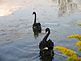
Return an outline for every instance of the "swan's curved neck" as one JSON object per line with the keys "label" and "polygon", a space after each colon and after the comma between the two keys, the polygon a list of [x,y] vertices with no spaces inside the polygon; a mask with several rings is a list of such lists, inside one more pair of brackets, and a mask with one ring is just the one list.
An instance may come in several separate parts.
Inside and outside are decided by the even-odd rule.
{"label": "swan's curved neck", "polygon": [[50,33],[50,30],[48,30],[48,32],[43,39],[43,41],[47,41],[47,39]]}
{"label": "swan's curved neck", "polygon": [[35,13],[34,24],[36,23],[36,13]]}

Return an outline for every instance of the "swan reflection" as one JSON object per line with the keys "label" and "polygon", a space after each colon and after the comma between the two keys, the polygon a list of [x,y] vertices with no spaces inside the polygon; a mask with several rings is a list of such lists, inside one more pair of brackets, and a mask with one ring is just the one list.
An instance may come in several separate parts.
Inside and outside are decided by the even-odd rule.
{"label": "swan reflection", "polygon": [[34,36],[36,39],[39,35],[39,32],[37,31],[33,31]]}
{"label": "swan reflection", "polygon": [[62,16],[65,14],[69,14],[73,12],[77,9],[77,5],[74,1],[73,3],[73,0],[58,0],[59,12],[59,14],[57,15]]}

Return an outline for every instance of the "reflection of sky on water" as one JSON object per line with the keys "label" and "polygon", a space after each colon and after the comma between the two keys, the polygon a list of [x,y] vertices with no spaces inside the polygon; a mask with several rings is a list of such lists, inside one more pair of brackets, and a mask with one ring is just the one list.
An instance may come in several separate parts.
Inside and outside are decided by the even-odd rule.
{"label": "reflection of sky on water", "polygon": [[59,9],[59,16],[62,16],[64,14],[70,14],[79,10],[80,10],[79,6],[79,2],[78,2],[74,0],[58,0],[59,5],[58,3]]}
{"label": "reflection of sky on water", "polygon": [[[76,0],[76,2],[73,0],[72,2],[72,0],[68,2],[68,0],[47,0],[49,1],[45,0],[31,0],[33,1],[29,0],[31,1],[27,0],[29,1],[26,0],[26,2],[30,3],[25,5],[27,6],[24,6],[23,7],[20,3],[18,4],[22,6],[22,8],[22,9],[17,10],[12,13],[11,15],[7,16],[0,17],[1,21],[0,19],[0,25],[1,25],[0,27],[1,31],[5,31],[6,29],[6,32],[10,32],[8,34],[10,33],[10,35],[6,37],[8,37],[12,34],[13,35],[18,34],[14,32],[19,32],[24,35],[26,31],[27,31],[26,29],[30,27],[31,27],[31,23],[33,23],[33,19],[32,12],[35,11],[37,12],[37,19],[38,21],[36,22],[41,22],[41,23],[44,28],[46,27],[50,27],[52,29],[61,33],[62,33],[60,30],[59,32],[60,29],[63,31],[64,30],[65,32],[65,34],[69,31],[73,33],[79,33],[79,31],[74,31],[74,32],[66,29],[71,29],[71,28],[68,27],[73,26],[73,27],[74,28],[74,26],[76,26],[75,24],[79,23],[81,18],[80,16],[81,16],[80,10],[79,6],[80,8],[80,3],[79,1],[81,0]],[[9,39],[14,38],[16,38],[14,37],[16,36],[12,37]],[[19,2],[24,2],[22,0]],[[61,27],[64,28],[63,30],[61,28]],[[74,30],[76,30],[80,28],[78,28]],[[23,36],[18,36],[21,37]],[[10,0],[12,1],[14,0]],[[5,21],[6,19],[6,23]],[[72,29],[73,30],[75,29]],[[23,33],[24,31],[24,34]]]}
{"label": "reflection of sky on water", "polygon": [[59,16],[61,16],[73,13],[77,11],[81,11],[81,3],[80,5],[81,1],[79,0],[47,0],[49,1],[43,0],[31,0],[33,1],[29,0],[31,1],[25,0],[16,0],[18,1],[9,0],[11,1],[7,0],[2,0],[1,3],[0,8],[1,12],[5,12],[6,14],[3,15],[7,15],[7,14],[12,17],[16,16],[14,17],[18,16],[16,17],[22,17],[27,16],[27,13],[29,16],[30,12],[35,11],[36,11],[41,14],[44,15],[48,15],[48,13],[52,16],[56,16],[54,17]]}
{"label": "reflection of sky on water", "polygon": [[[37,12],[37,18],[38,22],[42,22],[40,23],[44,25],[41,26],[45,27],[48,26],[46,27],[50,27],[50,25],[52,30],[54,26],[56,30],[60,32],[59,29],[62,27],[71,29],[69,28],[70,24],[71,26],[75,26],[75,24],[80,22],[81,17],[79,16],[81,16],[80,11],[80,7],[79,9],[80,5],[80,1],[79,3],[80,0],[76,0],[76,2],[73,0],[47,0],[49,1],[45,0],[34,0],[30,1],[32,0],[28,1],[30,0],[26,1],[28,0],[25,1],[29,3],[25,5],[27,6],[23,6],[21,4],[19,3],[19,5],[21,5],[22,7],[22,9],[17,10],[12,13],[11,15],[7,16],[0,17],[1,21],[0,19],[0,23],[1,27],[0,28],[6,30],[4,29],[12,31],[14,30],[15,31],[19,31],[19,32],[23,30],[26,28],[27,28],[26,25],[28,26],[28,29],[31,25],[32,22],[33,24],[33,19],[32,12],[35,11]],[[24,2],[22,0],[20,2]],[[65,30],[67,29],[62,29]],[[9,0],[5,0],[7,1]],[[14,0],[10,0],[12,1]],[[16,2],[18,3],[18,1]],[[5,21],[6,19],[6,23]],[[28,22],[29,24],[27,24]],[[22,30],[20,30],[21,28]]]}

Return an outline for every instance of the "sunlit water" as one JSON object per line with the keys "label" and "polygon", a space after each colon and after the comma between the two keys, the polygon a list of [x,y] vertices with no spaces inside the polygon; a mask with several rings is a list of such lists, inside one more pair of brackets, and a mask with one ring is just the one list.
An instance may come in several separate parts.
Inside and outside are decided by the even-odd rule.
{"label": "sunlit water", "polygon": [[[81,22],[81,15],[80,8],[81,10],[80,3],[81,1],[79,0],[75,0],[74,2],[68,3],[69,2],[65,3],[68,5],[61,6],[62,2],[60,2],[60,5],[57,0],[32,0],[32,1],[30,0],[30,3],[28,5],[26,9],[21,10],[14,12],[11,16],[3,17],[0,18],[0,61],[41,61],[39,57],[39,46],[38,48],[39,43],[43,38],[45,35],[46,34],[44,30],[48,27],[49,29],[50,27],[51,33],[49,37],[53,41],[55,45],[59,45],[62,46],[67,47],[77,52],[77,54],[81,54],[81,52],[77,51],[77,47],[75,46],[75,42],[77,42],[77,40],[75,39],[69,39],[65,37],[72,34],[81,34],[81,27],[77,25],[77,24]],[[35,38],[33,34],[32,27],[34,16],[32,14],[33,11],[37,12],[37,22],[40,22],[42,25],[42,33],[38,36],[40,37]],[[62,56],[64,55],[55,54],[53,61],[58,61],[62,60],[63,61],[67,61],[67,57]]]}

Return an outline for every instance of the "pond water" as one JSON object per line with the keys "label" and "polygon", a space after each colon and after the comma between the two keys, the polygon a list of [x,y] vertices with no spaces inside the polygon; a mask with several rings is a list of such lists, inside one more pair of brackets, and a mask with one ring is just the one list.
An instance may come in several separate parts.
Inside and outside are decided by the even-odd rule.
{"label": "pond water", "polygon": [[[75,51],[76,51],[80,56],[81,52],[78,51],[76,45],[75,47],[75,42],[77,42],[77,40],[75,39],[71,39],[65,38],[69,35],[74,34],[81,34],[81,27],[77,25],[81,22],[81,1],[79,0],[66,0],[68,1],[64,0],[30,0],[27,7],[25,8],[14,12],[12,15],[4,17],[0,17],[0,61],[41,61],[39,55],[39,42],[42,40],[46,33],[45,34],[45,29],[48,28],[50,28],[51,33],[50,34],[49,38],[54,42],[55,46],[58,45],[66,47]],[[33,17],[32,13],[34,10],[37,14],[37,22],[40,22],[42,26],[42,33],[40,33],[38,37],[36,37],[33,35],[32,26],[34,18],[34,15]],[[55,54],[54,59],[51,61],[58,61],[62,60],[63,61],[67,61],[67,57],[63,56],[64,55]]]}

